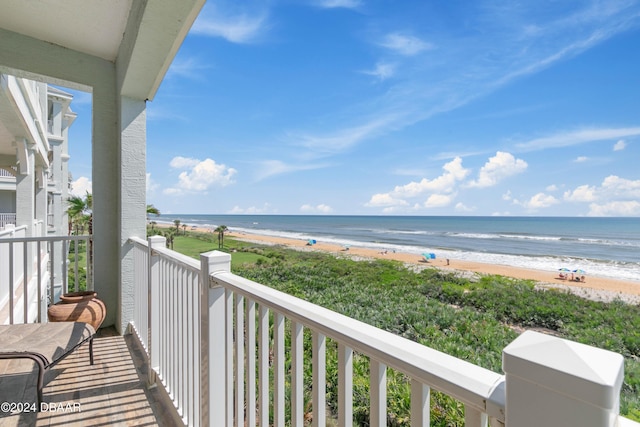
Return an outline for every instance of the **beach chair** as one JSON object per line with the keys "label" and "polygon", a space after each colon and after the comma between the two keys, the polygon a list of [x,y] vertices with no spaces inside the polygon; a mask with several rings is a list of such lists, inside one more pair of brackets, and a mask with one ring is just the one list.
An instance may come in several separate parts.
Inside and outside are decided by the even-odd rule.
{"label": "beach chair", "polygon": [[44,323],[0,325],[0,359],[29,359],[35,362],[38,367],[37,389],[38,411],[41,406],[43,398],[42,391],[44,384],[44,376],[46,372],[84,343],[89,342],[89,350],[90,364],[94,365],[93,352],[93,339],[95,335],[95,330],[90,324],[79,322],[54,322],[50,323]]}

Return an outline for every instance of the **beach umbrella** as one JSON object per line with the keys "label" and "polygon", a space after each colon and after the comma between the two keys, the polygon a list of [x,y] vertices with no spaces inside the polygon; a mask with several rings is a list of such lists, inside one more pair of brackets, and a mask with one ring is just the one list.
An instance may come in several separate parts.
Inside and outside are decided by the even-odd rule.
{"label": "beach umbrella", "polygon": [[423,253],[422,256],[426,259],[436,259],[436,255],[433,253]]}
{"label": "beach umbrella", "polygon": [[576,269],[572,271],[572,277],[574,273],[576,276],[575,280],[579,282],[581,281],[583,282],[585,281],[585,277],[584,276],[586,273],[586,271],[581,269]]}
{"label": "beach umbrella", "polygon": [[560,268],[559,271],[563,272],[567,272],[571,271],[570,269],[563,267],[564,268]]}

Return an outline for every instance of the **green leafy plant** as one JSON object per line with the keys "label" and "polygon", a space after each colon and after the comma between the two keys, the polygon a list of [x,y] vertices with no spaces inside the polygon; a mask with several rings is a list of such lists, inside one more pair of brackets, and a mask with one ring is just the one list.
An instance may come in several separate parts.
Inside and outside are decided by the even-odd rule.
{"label": "green leafy plant", "polygon": [[[317,252],[301,252],[274,246],[254,246],[228,238],[224,248],[232,253],[232,270],[236,274],[282,291],[494,371],[501,372],[501,351],[525,328],[541,329],[562,337],[619,352],[625,356],[625,377],[621,397],[621,414],[640,421],[640,361],[640,307],[619,302],[604,303],[585,300],[576,296],[554,291],[536,290],[532,282],[493,276],[484,277],[476,282],[433,269],[416,273],[393,261],[355,261]],[[388,370],[388,425],[409,426],[410,383],[402,373]],[[367,357],[355,353],[353,386],[354,418],[357,425],[369,425],[369,362]],[[450,397],[434,391],[431,397],[431,425],[442,426],[462,425],[464,418],[464,405]],[[331,414],[335,415],[337,404],[337,360],[336,345],[329,340],[327,346],[327,405]],[[305,330],[305,407],[310,408],[311,393],[310,332]]]}

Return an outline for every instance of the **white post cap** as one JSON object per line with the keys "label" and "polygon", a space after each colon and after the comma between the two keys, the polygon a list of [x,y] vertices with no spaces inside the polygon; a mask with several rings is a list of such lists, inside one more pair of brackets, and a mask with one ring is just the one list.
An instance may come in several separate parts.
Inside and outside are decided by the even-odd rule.
{"label": "white post cap", "polygon": [[506,421],[508,425],[519,426],[560,425],[567,426],[597,427],[614,426],[619,410],[619,396],[623,380],[624,360],[620,354],[567,340],[527,330],[503,350],[503,369],[506,375]]}

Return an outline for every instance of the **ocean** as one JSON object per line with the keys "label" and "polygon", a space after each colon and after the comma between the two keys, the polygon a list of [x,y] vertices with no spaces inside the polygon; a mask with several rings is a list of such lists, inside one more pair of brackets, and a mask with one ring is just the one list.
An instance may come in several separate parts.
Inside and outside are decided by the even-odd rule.
{"label": "ocean", "polygon": [[184,225],[210,228],[225,224],[231,231],[302,239],[314,239],[322,242],[392,251],[414,253],[418,256],[425,252],[435,253],[436,257],[513,266],[554,272],[561,268],[582,269],[589,275],[640,282],[640,218],[538,217],[479,217],[457,216],[341,216],[321,215],[163,215],[153,221],[172,224],[176,218]]}

